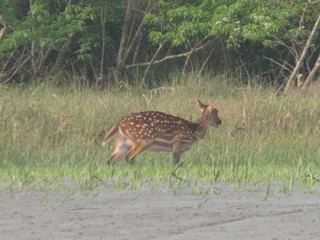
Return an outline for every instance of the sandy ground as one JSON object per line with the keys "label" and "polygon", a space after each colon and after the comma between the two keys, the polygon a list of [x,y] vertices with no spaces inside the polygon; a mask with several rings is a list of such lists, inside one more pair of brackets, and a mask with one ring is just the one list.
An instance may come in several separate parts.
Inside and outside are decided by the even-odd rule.
{"label": "sandy ground", "polygon": [[1,190],[0,195],[0,239],[6,240],[27,239],[130,239],[257,239],[320,239],[320,194],[313,194],[297,191],[286,195],[280,192],[271,194],[268,199],[264,201],[265,191],[249,192],[245,190],[237,190],[231,185],[219,184],[213,194],[194,195],[186,191],[177,196],[167,188],[162,188],[156,192],[143,188],[134,191],[130,190],[114,190],[110,189],[68,193],[45,192],[32,190],[16,191]]}

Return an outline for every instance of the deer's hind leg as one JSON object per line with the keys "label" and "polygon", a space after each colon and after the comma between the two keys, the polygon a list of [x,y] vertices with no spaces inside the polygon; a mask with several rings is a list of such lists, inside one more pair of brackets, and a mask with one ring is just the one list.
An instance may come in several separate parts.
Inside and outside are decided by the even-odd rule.
{"label": "deer's hind leg", "polygon": [[122,138],[117,136],[116,138],[115,136],[115,148],[111,156],[106,162],[108,164],[114,164],[119,160],[125,157],[129,151],[132,146],[133,145],[128,144],[128,142],[123,139]]}
{"label": "deer's hind leg", "polygon": [[133,145],[129,151],[128,152],[125,158],[126,158],[126,159],[128,163],[133,164],[134,162],[134,158],[140,153],[146,149],[149,145],[150,144],[141,144],[139,145]]}

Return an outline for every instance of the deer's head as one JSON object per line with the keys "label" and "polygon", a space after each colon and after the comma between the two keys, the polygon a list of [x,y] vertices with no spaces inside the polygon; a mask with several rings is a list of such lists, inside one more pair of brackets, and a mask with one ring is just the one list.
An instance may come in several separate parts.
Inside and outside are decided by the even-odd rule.
{"label": "deer's head", "polygon": [[217,107],[218,103],[218,100],[213,101],[211,104],[207,105],[203,104],[202,102],[198,100],[197,102],[202,112],[202,117],[205,119],[202,119],[211,125],[215,126],[217,129],[221,124],[222,122],[218,115],[218,111]]}

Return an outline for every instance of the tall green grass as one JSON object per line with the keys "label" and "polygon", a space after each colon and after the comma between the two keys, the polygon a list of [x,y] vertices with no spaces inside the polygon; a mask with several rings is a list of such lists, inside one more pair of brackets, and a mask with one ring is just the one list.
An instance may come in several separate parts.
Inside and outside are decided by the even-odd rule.
{"label": "tall green grass", "polygon": [[[134,188],[146,183],[155,188],[165,181],[173,185],[181,182],[204,183],[222,182],[244,184],[267,184],[271,182],[280,182],[289,187],[296,185],[314,187],[320,177],[320,94],[293,92],[286,95],[276,96],[275,89],[257,84],[249,87],[240,85],[225,77],[199,76],[192,74],[187,76],[172,76],[165,85],[155,89],[147,89],[141,86],[131,86],[124,84],[109,90],[77,89],[66,87],[61,88],[49,86],[43,86],[23,88],[10,88],[0,87],[0,180],[6,186],[47,185],[67,180],[79,182],[81,186],[90,187],[96,182],[107,181],[114,187],[130,186]],[[171,154],[144,152],[137,157],[136,164],[132,166],[123,161],[113,166],[106,165],[105,161],[111,154],[113,146],[112,142],[106,147],[101,146],[103,135],[115,122],[132,112],[148,110],[158,110],[197,122],[200,112],[196,104],[196,98],[208,103],[216,98],[220,99],[219,110],[222,126],[218,129],[211,128],[205,138],[184,155],[184,164],[172,174],[175,168],[171,160]]]}

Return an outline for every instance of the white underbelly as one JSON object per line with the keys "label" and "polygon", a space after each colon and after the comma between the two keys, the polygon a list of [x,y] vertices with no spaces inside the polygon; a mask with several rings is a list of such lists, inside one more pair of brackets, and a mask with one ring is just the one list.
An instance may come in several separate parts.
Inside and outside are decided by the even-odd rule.
{"label": "white underbelly", "polygon": [[157,151],[172,152],[173,148],[173,141],[168,141],[164,139],[157,138],[150,144],[152,145],[148,146],[146,150],[151,151]]}
{"label": "white underbelly", "polygon": [[172,152],[173,148],[172,150],[172,146],[163,146],[155,145],[151,145],[145,150],[150,151],[159,151],[168,152]]}
{"label": "white underbelly", "polygon": [[[157,138],[157,141],[152,143],[151,145],[146,148],[146,150],[151,151],[157,151],[172,152],[173,150],[173,142],[166,141],[160,140],[160,142]],[[180,150],[182,151],[186,151],[190,149],[196,143],[194,142],[190,144],[184,144],[182,145]]]}

